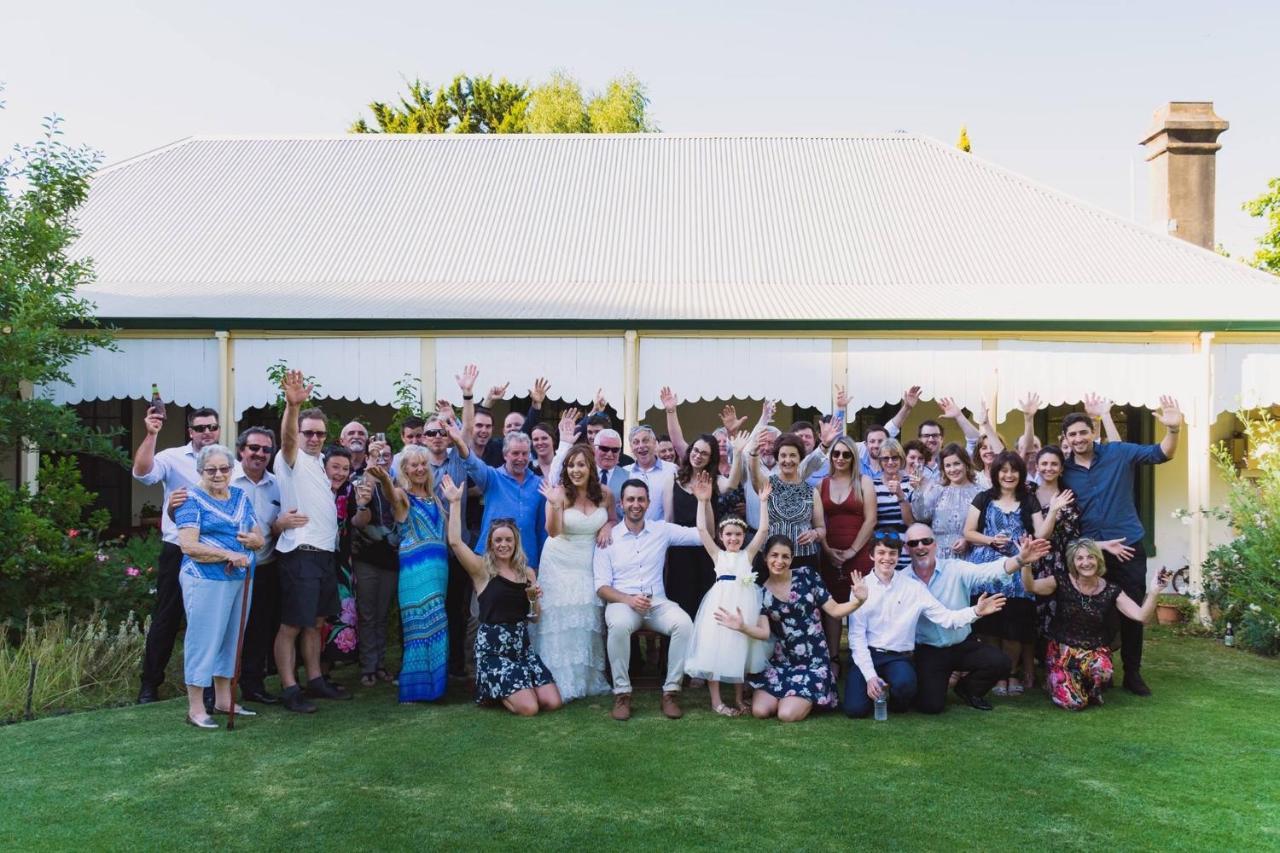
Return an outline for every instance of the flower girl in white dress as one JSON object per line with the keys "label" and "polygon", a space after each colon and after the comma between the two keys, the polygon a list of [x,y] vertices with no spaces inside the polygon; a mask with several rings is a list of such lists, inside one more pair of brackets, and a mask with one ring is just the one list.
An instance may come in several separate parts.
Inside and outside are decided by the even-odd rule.
{"label": "flower girl in white dress", "polygon": [[[708,680],[712,708],[718,714],[735,717],[748,710],[743,701],[743,675],[763,669],[767,661],[770,643],[752,639],[719,623],[717,613],[738,614],[749,624],[755,624],[761,611],[762,595],[752,564],[754,557],[769,536],[768,501],[770,487],[766,484],[760,492],[761,524],[754,538],[746,543],[747,524],[740,518],[725,518],[719,525],[719,535],[724,548],[720,548],[708,528],[708,519],[712,518],[710,477],[703,471],[693,482],[693,493],[698,500],[697,525],[704,547],[715,561],[716,581],[701,602],[694,623],[693,637],[686,665],[687,675]],[[731,708],[722,703],[720,682],[734,684],[735,706]]]}

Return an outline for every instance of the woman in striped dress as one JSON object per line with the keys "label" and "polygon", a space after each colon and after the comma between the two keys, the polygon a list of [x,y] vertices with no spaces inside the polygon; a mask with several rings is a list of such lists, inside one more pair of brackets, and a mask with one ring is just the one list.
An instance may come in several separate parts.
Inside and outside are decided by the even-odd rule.
{"label": "woman in striped dress", "polygon": [[446,535],[446,512],[436,497],[427,449],[416,445],[407,445],[401,455],[395,485],[383,467],[370,465],[366,472],[378,480],[390,498],[395,518],[400,527],[400,567],[398,596],[401,613],[404,652],[399,679],[399,701],[403,703],[438,700],[445,693],[448,652],[448,638],[445,597],[448,574]]}
{"label": "woman in striped dress", "polygon": [[[877,506],[876,531],[892,531],[900,535],[915,521],[910,507],[914,491],[905,472],[905,451],[896,439],[886,438],[882,444],[879,457],[881,471],[873,480]],[[900,553],[897,568],[902,569],[910,566],[911,561],[908,549],[903,548]]]}

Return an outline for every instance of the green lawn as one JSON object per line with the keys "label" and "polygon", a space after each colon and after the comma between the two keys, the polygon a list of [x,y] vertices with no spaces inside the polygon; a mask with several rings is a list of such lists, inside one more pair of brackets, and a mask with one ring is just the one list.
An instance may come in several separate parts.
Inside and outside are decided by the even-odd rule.
{"label": "green lawn", "polygon": [[0,728],[0,838],[5,849],[355,849],[388,848],[678,849],[715,846],[759,849],[1278,849],[1280,838],[1280,662],[1157,631],[1149,638],[1147,676],[1156,696],[1145,701],[1113,689],[1104,708],[1075,714],[1053,708],[1041,693],[1001,701],[986,715],[952,703],[941,718],[904,715],[880,724],[829,714],[795,725],[716,717],[705,706],[705,690],[687,694],[687,718],[672,723],[659,715],[656,693],[640,694],[631,722],[613,723],[605,700],[578,701],[562,712],[527,720],[475,707],[459,692],[439,707],[399,707],[389,686],[361,692],[349,703],[326,703],[309,719],[273,709],[231,731],[202,732],[182,724],[182,701],[78,714]]}

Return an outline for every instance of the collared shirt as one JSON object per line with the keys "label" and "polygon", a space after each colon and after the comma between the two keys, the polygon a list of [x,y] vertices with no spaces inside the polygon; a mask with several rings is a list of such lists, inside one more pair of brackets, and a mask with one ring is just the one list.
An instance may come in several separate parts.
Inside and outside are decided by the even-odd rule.
{"label": "collared shirt", "polygon": [[[754,458],[745,452],[739,455],[744,467],[743,476],[747,523],[754,529],[758,529],[760,524],[760,500],[752,482],[750,466],[754,463]],[[802,460],[799,469],[799,476],[807,480],[827,462],[824,450],[819,446]],[[766,478],[778,472],[776,463],[772,466],[761,465]]]}
{"label": "collared shirt", "polygon": [[163,542],[178,545],[178,535],[177,528],[168,511],[169,495],[177,489],[189,489],[198,485],[201,479],[196,467],[197,453],[190,442],[185,445],[166,449],[154,455],[152,468],[147,474],[140,476],[135,475],[135,479],[146,485],[153,485],[159,483],[163,484],[163,498],[161,508],[161,528]]}
{"label": "collared shirt", "polygon": [[877,677],[869,649],[874,648],[901,652],[912,651],[915,646],[918,620],[922,616],[947,628],[956,628],[971,624],[977,617],[974,607],[952,610],[944,607],[919,580],[907,577],[909,570],[896,571],[888,583],[883,583],[874,572],[867,576],[868,599],[849,617],[849,640],[854,662],[868,681]]}
{"label": "collared shirt", "polygon": [[[957,559],[938,559],[927,586],[928,591],[945,607],[952,610],[959,610],[968,607],[972,594],[982,584],[992,582],[1004,582],[1008,576],[1005,570],[1006,557],[989,563],[977,564]],[[965,640],[972,631],[968,624],[954,628],[945,628],[924,617],[917,621],[915,640],[917,644],[944,647],[955,645]],[[900,573],[908,575],[920,584],[924,584],[911,568]]]}
{"label": "collared shirt", "polygon": [[275,558],[275,537],[271,531],[271,527],[282,511],[279,486],[276,477],[269,471],[264,470],[261,479],[256,483],[245,474],[241,465],[237,463],[228,485],[238,488],[246,494],[253,506],[254,514],[258,527],[264,538],[264,545],[256,553],[257,565],[264,565]]}
{"label": "collared shirt", "polygon": [[652,587],[656,599],[665,599],[663,572],[668,546],[696,546],[702,543],[697,528],[680,526],[665,521],[646,518],[644,526],[640,532],[632,532],[624,522],[613,527],[611,544],[606,548],[595,550],[593,565],[595,589],[609,586],[624,594],[640,594],[645,586]]}
{"label": "collared shirt", "polygon": [[499,518],[513,518],[520,533],[522,549],[531,568],[536,568],[545,536],[545,500],[539,491],[543,478],[526,469],[523,482],[517,481],[505,467],[491,468],[476,453],[471,453],[465,461],[466,472],[483,493],[484,507],[476,547],[477,553],[484,554],[487,543],[487,532],[493,520]]}
{"label": "collared shirt", "polygon": [[292,467],[287,463],[283,452],[277,453],[273,466],[280,492],[282,508],[286,510],[296,509],[309,519],[305,526],[283,530],[276,543],[276,552],[289,553],[301,544],[327,551],[335,551],[338,546],[338,525],[332,488],[321,455],[308,455],[299,447]]}
{"label": "collared shirt", "polygon": [[1169,459],[1158,444],[1143,445],[1125,442],[1094,443],[1092,464],[1087,468],[1076,462],[1074,453],[1069,455],[1061,477],[1063,487],[1072,491],[1080,514],[1082,536],[1096,540],[1122,539],[1131,546],[1144,538],[1144,530],[1134,501],[1134,478],[1137,465],[1165,463]]}
{"label": "collared shirt", "polygon": [[622,469],[626,473],[620,480],[610,479],[610,489],[620,496],[622,485],[627,479],[640,479],[648,485],[650,505],[646,513],[646,519],[659,520],[665,519],[665,495],[671,482],[674,478],[676,469],[674,465],[655,458],[653,467],[646,469],[642,468],[638,461]]}

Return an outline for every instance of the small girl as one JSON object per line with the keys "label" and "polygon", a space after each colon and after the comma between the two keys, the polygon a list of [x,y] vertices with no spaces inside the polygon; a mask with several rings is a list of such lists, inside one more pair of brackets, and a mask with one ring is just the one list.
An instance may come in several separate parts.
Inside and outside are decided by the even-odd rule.
{"label": "small girl", "polygon": [[[712,516],[711,500],[713,491],[710,477],[704,470],[694,478],[693,495],[698,499],[697,528],[705,549],[715,562],[716,581],[704,597],[697,612],[686,668],[687,675],[708,680],[712,710],[721,715],[735,717],[749,710],[743,700],[744,675],[762,670],[768,658],[768,643],[752,639],[717,622],[715,615],[720,610],[739,613],[753,625],[761,611],[762,595],[760,587],[756,584],[752,561],[769,534],[768,499],[771,489],[766,481],[759,493],[762,517],[759,529],[750,543],[746,543],[747,524],[739,518],[726,518],[719,524],[719,533],[725,549],[719,548],[706,523]],[[734,685],[735,707],[730,708],[721,701],[720,682],[728,682]]]}

